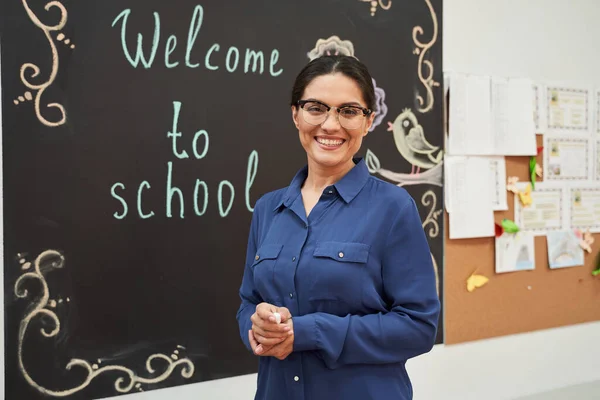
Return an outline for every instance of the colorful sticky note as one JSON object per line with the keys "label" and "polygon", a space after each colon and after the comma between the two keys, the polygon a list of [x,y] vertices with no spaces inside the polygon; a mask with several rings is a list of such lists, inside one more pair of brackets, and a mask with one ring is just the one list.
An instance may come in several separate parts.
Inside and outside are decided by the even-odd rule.
{"label": "colorful sticky note", "polygon": [[516,185],[519,180],[519,178],[514,176],[510,177],[509,177],[507,181],[508,181],[506,186],[507,190],[512,192],[516,195],[519,191]]}
{"label": "colorful sticky note", "polygon": [[583,249],[590,254],[592,250],[590,245],[594,243],[594,238],[588,228],[588,230],[582,233],[581,231],[577,230],[575,232],[578,238],[580,239],[579,244],[582,249]]}
{"label": "colorful sticky note", "polygon": [[539,146],[541,147],[537,147],[537,155],[540,155],[544,148],[543,146]]}
{"label": "colorful sticky note", "polygon": [[500,224],[495,223],[495,237],[499,237],[503,234],[504,230]]}
{"label": "colorful sticky note", "polygon": [[507,219],[503,219],[502,222],[502,227],[504,232],[511,233],[515,233],[519,231],[520,229],[516,224],[514,221]]}
{"label": "colorful sticky note", "polygon": [[530,172],[530,178],[532,187],[535,191],[536,175],[536,168],[537,162],[535,156],[530,157],[530,158],[529,168]]}
{"label": "colorful sticky note", "polygon": [[479,288],[483,286],[488,283],[489,280],[490,279],[482,275],[477,275],[473,273],[467,280],[467,289],[469,292],[473,292],[476,288]]}
{"label": "colorful sticky note", "polygon": [[524,190],[517,193],[521,202],[523,206],[527,206],[532,204],[531,191],[532,193],[532,187],[529,183]]}

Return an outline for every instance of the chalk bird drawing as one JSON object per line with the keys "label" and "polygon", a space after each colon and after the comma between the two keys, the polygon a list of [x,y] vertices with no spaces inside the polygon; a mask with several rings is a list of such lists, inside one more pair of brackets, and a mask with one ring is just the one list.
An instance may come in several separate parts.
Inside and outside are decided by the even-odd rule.
{"label": "chalk bird drawing", "polygon": [[419,124],[416,117],[410,109],[405,109],[398,116],[393,123],[388,122],[389,127],[387,131],[392,131],[396,146],[402,156],[412,164],[411,174],[418,174],[421,168],[430,169],[441,163],[443,158],[443,150],[438,146],[431,145],[425,137],[423,129]]}

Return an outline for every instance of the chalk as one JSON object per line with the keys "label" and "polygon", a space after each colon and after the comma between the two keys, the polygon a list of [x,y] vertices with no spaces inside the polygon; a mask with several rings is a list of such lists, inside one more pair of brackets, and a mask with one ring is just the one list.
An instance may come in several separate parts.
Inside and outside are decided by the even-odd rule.
{"label": "chalk", "polygon": [[274,314],[273,312],[274,318],[275,316],[276,322],[277,324],[281,323],[281,316],[280,314],[275,312]]}

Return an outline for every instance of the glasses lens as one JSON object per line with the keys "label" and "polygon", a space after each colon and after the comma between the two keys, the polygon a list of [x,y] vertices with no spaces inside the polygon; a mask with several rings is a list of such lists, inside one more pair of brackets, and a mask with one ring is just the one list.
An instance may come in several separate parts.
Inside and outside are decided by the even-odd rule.
{"label": "glasses lens", "polygon": [[319,103],[315,102],[306,102],[302,108],[303,112],[302,112],[304,120],[308,123],[312,125],[319,125],[324,122],[327,117],[328,112],[327,108],[323,105]]}
{"label": "glasses lens", "polygon": [[[302,108],[302,112],[305,122],[312,125],[320,125],[327,119],[328,115],[327,107],[317,102],[306,102]],[[356,129],[360,127],[363,117],[363,113],[361,109],[352,107],[344,107],[339,110],[338,119],[341,126],[346,129]]]}
{"label": "glasses lens", "polygon": [[355,129],[359,127],[362,121],[363,112],[360,109],[351,107],[344,107],[339,110],[339,119],[340,125],[347,129]]}

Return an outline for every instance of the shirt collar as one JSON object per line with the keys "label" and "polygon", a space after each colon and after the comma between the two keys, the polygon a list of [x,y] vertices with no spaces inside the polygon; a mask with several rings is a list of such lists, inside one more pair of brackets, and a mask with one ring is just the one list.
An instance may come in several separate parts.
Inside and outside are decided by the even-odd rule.
{"label": "shirt collar", "polygon": [[[345,203],[350,203],[362,189],[365,185],[370,175],[364,159],[360,158],[354,158],[353,160],[356,165],[339,181],[333,185]],[[277,203],[274,211],[278,210],[282,205],[289,207],[300,194],[302,186],[308,175],[308,166],[306,165],[296,173],[287,190],[282,197],[281,201]]]}

